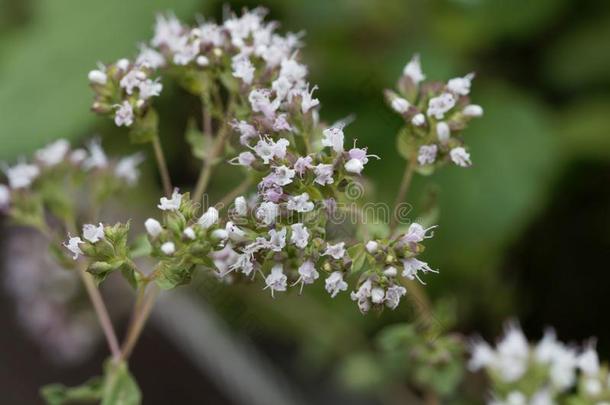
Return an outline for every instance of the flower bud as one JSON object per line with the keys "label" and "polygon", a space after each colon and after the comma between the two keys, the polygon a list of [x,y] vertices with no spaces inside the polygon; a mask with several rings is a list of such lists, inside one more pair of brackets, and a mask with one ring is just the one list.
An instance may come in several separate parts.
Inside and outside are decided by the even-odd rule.
{"label": "flower bud", "polygon": [[171,254],[175,253],[175,244],[172,242],[167,242],[161,245],[161,251],[166,255],[173,255]]}
{"label": "flower bud", "polygon": [[105,85],[107,81],[107,77],[106,73],[105,73],[100,70],[93,70],[89,72],[88,77],[89,81],[94,84]]}
{"label": "flower bud", "polygon": [[198,221],[198,224],[205,229],[207,229],[213,225],[218,221],[219,217],[219,213],[217,209],[213,207],[209,207],[207,211],[201,217]]}
{"label": "flower bud", "polygon": [[374,241],[370,241],[366,243],[365,247],[368,253],[373,254],[377,252],[379,246],[378,242]]}
{"label": "flower bud", "polygon": [[446,143],[449,139],[450,135],[450,129],[447,123],[445,122],[438,122],[437,124],[437,128],[436,128],[438,140],[442,143]]}
{"label": "flower bud", "polygon": [[483,115],[483,108],[478,105],[472,104],[465,107],[462,112],[464,116],[473,117],[479,117]]}
{"label": "flower bud", "polygon": [[395,261],[395,257],[391,254],[388,254],[386,257],[386,263],[390,264],[394,262]]}
{"label": "flower bud", "polygon": [[161,224],[156,219],[150,218],[145,221],[145,227],[147,232],[152,238],[156,238],[163,230],[163,228]]}
{"label": "flower bud", "polygon": [[425,124],[425,117],[423,113],[418,113],[412,118],[411,123],[415,126],[421,126]]}
{"label": "flower bud", "polygon": [[217,229],[213,231],[211,235],[212,237],[213,238],[221,240],[225,240],[229,237],[229,233],[224,229]]}
{"label": "flower bud", "polygon": [[184,229],[183,234],[185,237],[191,240],[193,240],[197,237],[196,236],[195,232],[192,227],[188,227]]}

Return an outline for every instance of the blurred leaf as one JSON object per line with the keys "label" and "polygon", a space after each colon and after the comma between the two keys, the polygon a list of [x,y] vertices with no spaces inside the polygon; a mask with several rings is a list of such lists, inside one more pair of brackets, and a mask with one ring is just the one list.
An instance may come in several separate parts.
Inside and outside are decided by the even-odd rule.
{"label": "blurred leaf", "polygon": [[598,99],[586,100],[575,103],[557,115],[559,133],[562,143],[562,151],[566,157],[583,156],[588,156],[596,158],[610,158],[610,137],[608,131],[610,127],[610,100],[600,98]]}
{"label": "blurred leaf", "polygon": [[137,405],[141,403],[141,394],[138,386],[128,369],[126,363],[122,362],[118,364],[108,360],[105,369],[105,378],[103,391],[101,405]]}
{"label": "blurred leaf", "polygon": [[52,384],[42,387],[41,391],[41,395],[48,405],[92,404],[98,403],[101,398],[102,391],[104,380],[100,377],[94,377],[78,387],[69,387],[59,384]]}
{"label": "blurred leaf", "polygon": [[367,353],[356,353],[348,356],[339,369],[339,375],[342,381],[350,388],[355,390],[366,391],[375,389],[384,383],[384,372],[374,355]]}

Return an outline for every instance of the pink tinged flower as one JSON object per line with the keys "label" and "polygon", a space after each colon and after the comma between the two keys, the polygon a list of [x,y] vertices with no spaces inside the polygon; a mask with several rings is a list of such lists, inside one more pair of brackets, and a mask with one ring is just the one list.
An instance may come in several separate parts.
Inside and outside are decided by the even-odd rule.
{"label": "pink tinged flower", "polygon": [[117,164],[114,170],[114,173],[116,177],[125,181],[128,185],[132,186],[136,184],[139,178],[140,173],[138,169],[138,165],[144,161],[144,155],[141,153],[136,153],[136,154],[122,158]]}
{"label": "pink tinged flower", "polygon": [[254,76],[255,69],[250,60],[247,56],[242,54],[235,55],[232,60],[232,71],[233,76],[242,80],[246,84],[251,84],[253,80]]}
{"label": "pink tinged flower", "polygon": [[343,273],[339,271],[334,271],[336,272],[331,273],[327,279],[326,277],[325,284],[325,289],[331,296],[333,299],[340,291],[347,291],[348,285],[343,279]]}
{"label": "pink tinged flower", "polygon": [[257,220],[265,225],[270,225],[274,223],[279,213],[279,207],[276,203],[272,202],[262,202],[258,208],[255,213],[255,216]]}
{"label": "pink tinged flower", "polygon": [[312,162],[313,160],[311,156],[306,156],[304,157],[299,157],[294,164],[293,168],[294,168],[295,172],[301,176],[304,175],[305,171],[312,168]]}
{"label": "pink tinged flower", "polygon": [[2,184],[0,184],[0,211],[5,209],[10,205],[11,197],[10,189],[6,186]]}
{"label": "pink tinged flower", "polygon": [[374,287],[371,291],[371,302],[375,304],[379,304],[383,302],[385,297],[385,292],[382,287],[376,286],[378,287]]}
{"label": "pink tinged flower", "polygon": [[36,151],[35,155],[37,160],[41,163],[46,166],[53,166],[57,165],[63,161],[67,154],[70,149],[70,142],[64,139],[58,139],[58,140],[48,145],[43,148]]}
{"label": "pink tinged flower", "polygon": [[166,242],[162,244],[160,248],[162,252],[166,255],[170,256],[174,254],[175,252],[175,244],[172,242]]}
{"label": "pink tinged flower", "polygon": [[295,224],[291,225],[291,237],[290,241],[299,248],[304,249],[308,244],[310,235],[308,231],[307,227],[300,223]]}
{"label": "pink tinged flower", "polygon": [[440,143],[444,144],[447,143],[450,137],[450,129],[447,123],[440,121],[442,122],[438,122],[436,127],[437,137]]}
{"label": "pink tinged flower", "polygon": [[326,147],[331,147],[335,152],[339,153],[343,152],[344,148],[344,136],[343,129],[344,125],[340,123],[340,125],[333,127],[325,129],[323,133],[322,145]]}
{"label": "pink tinged flower", "polygon": [[196,239],[196,235],[195,231],[192,227],[188,227],[183,230],[183,236],[190,240],[194,240]]}
{"label": "pink tinged flower", "polygon": [[[269,139],[265,139],[261,138],[253,148],[255,152],[263,161],[263,163],[268,164],[275,156],[275,143]],[[247,151],[243,153],[248,153]]]}
{"label": "pink tinged flower", "polygon": [[251,259],[251,254],[241,254],[237,259],[230,267],[229,271],[240,270],[243,274],[247,276],[251,274],[254,268],[254,264]]}
{"label": "pink tinged flower", "polygon": [[285,77],[281,76],[272,83],[272,90],[275,91],[277,98],[283,101],[287,96],[292,88],[293,84]]}
{"label": "pink tinged flower", "polygon": [[228,236],[232,241],[239,242],[245,240],[246,236],[246,232],[244,231],[236,225],[231,221],[228,221],[225,226],[225,231],[227,232]]}
{"label": "pink tinged flower", "polygon": [[136,59],[136,64],[148,67],[152,69],[157,69],[165,65],[165,59],[162,54],[151,48],[143,44],[141,44],[139,48],[139,53]]}
{"label": "pink tinged flower", "polygon": [[241,120],[241,121],[234,120],[231,124],[232,128],[237,131],[240,135],[240,143],[246,147],[251,139],[257,137],[258,133],[254,126],[251,125],[245,121]]}
{"label": "pink tinged flower", "polygon": [[127,73],[120,81],[120,87],[124,89],[128,95],[134,94],[133,93],[134,88],[139,87],[140,84],[147,79],[146,74],[142,71],[136,68],[134,68]]}
{"label": "pink tinged flower", "polygon": [[299,278],[297,280],[294,285],[301,283],[300,293],[302,293],[303,286],[306,284],[308,285],[313,284],[315,280],[319,278],[319,273],[315,270],[314,263],[310,260],[306,260],[298,269]]}
{"label": "pink tinged flower", "polygon": [[470,154],[462,147],[456,147],[451,150],[450,153],[451,160],[457,165],[461,167],[467,167],[471,166]]}
{"label": "pink tinged flower", "polygon": [[408,110],[410,106],[409,102],[405,99],[401,97],[395,97],[391,102],[391,106],[393,110],[400,114],[403,114],[408,111]]}
{"label": "pink tinged flower", "polygon": [[347,172],[357,174],[361,174],[362,170],[364,169],[364,165],[361,160],[357,159],[350,159],[345,163],[344,167]]}
{"label": "pink tinged flower", "polygon": [[207,229],[214,225],[218,222],[219,218],[219,214],[218,210],[214,207],[209,207],[207,210],[197,221],[198,225],[205,229]]}
{"label": "pink tinged flower", "polygon": [[416,86],[427,77],[423,74],[421,67],[420,58],[419,54],[415,54],[412,58],[403,69],[403,75],[409,77],[413,82]]}
{"label": "pink tinged flower", "polygon": [[417,159],[419,164],[423,166],[423,165],[432,164],[435,162],[438,148],[434,143],[430,145],[424,145],[419,148],[418,155]]}
{"label": "pink tinged flower", "polygon": [[287,115],[285,114],[281,114],[276,117],[276,118],[272,126],[272,129],[277,132],[282,131],[292,131],[293,129],[286,119]]}
{"label": "pink tinged flower", "polygon": [[290,58],[291,59],[285,59],[281,62],[281,66],[279,76],[285,78],[291,82],[296,83],[302,81],[306,77],[307,73],[307,67]]}
{"label": "pink tinged flower", "polygon": [[239,154],[237,158],[238,165],[244,166],[249,168],[256,159],[254,155],[250,152],[246,151]]}
{"label": "pink tinged flower", "polygon": [[115,124],[120,127],[123,126],[130,127],[133,123],[134,117],[134,113],[131,104],[127,101],[123,101],[123,103],[119,105],[115,105],[116,110],[114,120]]}
{"label": "pink tinged flower", "polygon": [[160,235],[163,230],[163,228],[159,221],[156,221],[158,220],[152,218],[148,218],[145,222],[144,225],[147,233],[153,238],[155,238]]}
{"label": "pink tinged flower", "polygon": [[108,160],[106,155],[100,143],[99,139],[93,139],[88,145],[89,152],[89,156],[83,161],[83,167],[85,170],[96,169],[105,169],[108,165]]}
{"label": "pink tinged flower", "polygon": [[286,291],[287,285],[287,277],[283,272],[283,268],[281,264],[277,264],[271,269],[271,273],[266,277],[265,281],[266,285],[264,289],[270,288],[272,297],[274,297],[274,291]]}
{"label": "pink tinged flower", "polygon": [[294,211],[301,212],[311,212],[314,208],[314,202],[309,201],[310,197],[306,192],[296,196],[290,196],[287,203],[287,209]]}
{"label": "pink tinged flower", "polygon": [[174,211],[179,209],[181,204],[183,195],[178,192],[178,189],[174,189],[171,198],[161,197],[160,199],[160,203],[158,206],[159,209],[166,211]]}
{"label": "pink tinged flower", "polygon": [[273,144],[273,152],[276,157],[280,159],[284,159],[286,155],[286,151],[289,144],[290,144],[288,140],[284,138],[279,138],[276,143],[275,141]]}
{"label": "pink tinged flower", "polygon": [[138,84],[139,92],[139,100],[147,100],[152,97],[160,96],[163,86],[158,79],[152,80],[148,79]]}
{"label": "pink tinged flower", "polygon": [[104,225],[100,222],[98,226],[91,224],[87,224],[83,225],[83,235],[84,239],[92,243],[95,243],[104,238]]}
{"label": "pink tinged flower", "polygon": [[283,197],[284,196],[283,189],[280,187],[275,187],[275,186],[269,188],[265,190],[263,196],[266,201],[270,201],[275,203],[279,203]]}
{"label": "pink tinged flower", "polygon": [[483,109],[480,105],[472,104],[471,105],[467,105],[462,111],[463,115],[470,117],[481,117],[484,113]]}
{"label": "pink tinged flower", "polygon": [[295,170],[291,169],[284,165],[281,166],[273,167],[274,171],[274,181],[276,185],[280,186],[284,186],[292,183],[293,179],[295,175]]}
{"label": "pink tinged flower", "polygon": [[444,93],[436,97],[431,98],[429,101],[427,113],[428,116],[432,116],[439,120],[444,118],[445,113],[446,113],[454,107],[456,103],[456,99],[454,95],[450,93]]}
{"label": "pink tinged flower", "polygon": [[176,46],[182,36],[183,28],[179,20],[172,14],[162,15],[164,14],[158,14],[156,20],[154,35],[151,41],[151,44],[156,47],[163,45],[165,45],[172,49]]}
{"label": "pink tinged flower", "polygon": [[69,155],[68,159],[72,164],[77,165],[81,164],[87,157],[87,153],[85,149],[80,148],[72,151]]}
{"label": "pink tinged flower", "polygon": [[17,189],[26,188],[30,186],[34,180],[38,177],[40,173],[40,169],[35,165],[22,162],[6,169],[5,173],[8,179],[9,187],[13,189]]}
{"label": "pink tinged flower", "polygon": [[313,97],[313,92],[319,88],[315,85],[309,92],[309,83],[306,89],[301,91],[301,110],[303,114],[307,114],[311,109],[317,107],[320,103],[318,99]]}
{"label": "pink tinged flower", "polygon": [[474,78],[474,73],[470,73],[463,77],[454,78],[449,80],[447,85],[447,89],[452,92],[459,95],[464,96],[468,95],[470,91],[471,87],[471,83]]}
{"label": "pink tinged flower", "polygon": [[409,227],[407,233],[400,240],[407,243],[417,243],[421,242],[425,239],[433,237],[434,233],[432,232],[428,235],[428,231],[433,229],[438,226],[432,226],[428,228],[424,228],[420,224],[416,223],[412,223]]}
{"label": "pink tinged flower", "polygon": [[388,277],[396,277],[398,273],[398,271],[395,267],[391,266],[389,266],[383,270],[383,274]]}
{"label": "pink tinged flower", "polygon": [[438,271],[431,269],[427,263],[414,258],[403,259],[403,269],[402,276],[411,280],[417,279],[420,283],[425,284],[418,276],[418,272],[421,271],[425,273],[429,272],[438,273]]}
{"label": "pink tinged flower", "polygon": [[364,165],[368,163],[368,158],[373,157],[379,159],[378,155],[367,155],[367,148],[352,148],[348,153],[349,159],[344,166],[347,172],[353,173],[360,174],[364,167]]}
{"label": "pink tinged flower", "polygon": [[350,293],[350,297],[353,301],[357,301],[358,306],[361,312],[365,314],[370,310],[371,306],[370,300],[372,289],[372,283],[370,279],[365,280],[359,287],[357,291],[353,291]]}
{"label": "pink tinged flower", "polygon": [[333,245],[328,243],[326,249],[322,255],[323,256],[329,255],[330,256],[338,260],[343,258],[345,254],[345,242],[341,242]]}
{"label": "pink tinged flower", "polygon": [[67,243],[62,244],[72,253],[73,253],[73,260],[77,260],[79,256],[84,254],[80,248],[79,245],[84,243],[81,239],[80,237],[72,237],[68,235],[69,238],[67,242]]}
{"label": "pink tinged flower", "polygon": [[286,245],[286,239],[287,229],[283,227],[279,232],[274,229],[269,230],[269,236],[270,236],[268,245],[269,249],[279,253]]}
{"label": "pink tinged flower", "polygon": [[411,123],[415,126],[419,127],[424,125],[427,122],[423,113],[419,113],[412,117]]}
{"label": "pink tinged flower", "polygon": [[261,112],[266,118],[270,119],[274,119],[276,110],[280,107],[280,99],[270,100],[270,89],[255,89],[250,92],[249,96],[249,100],[251,107],[254,112]]}
{"label": "pink tinged flower", "polygon": [[333,164],[319,164],[314,167],[314,173],[316,177],[314,181],[321,185],[331,184],[335,181],[332,176],[334,171]]}
{"label": "pink tinged flower", "polygon": [[384,300],[387,307],[393,310],[399,305],[401,297],[405,295],[407,291],[405,287],[398,285],[390,285],[385,292],[385,296]]}
{"label": "pink tinged flower", "polygon": [[234,201],[234,211],[236,215],[240,216],[244,216],[247,214],[247,210],[248,208],[246,199],[242,196],[238,196]]}
{"label": "pink tinged flower", "polygon": [[221,250],[215,251],[210,254],[215,266],[218,271],[218,276],[222,278],[232,271],[234,265],[238,260],[240,256],[237,252],[234,251],[230,243],[227,243]]}

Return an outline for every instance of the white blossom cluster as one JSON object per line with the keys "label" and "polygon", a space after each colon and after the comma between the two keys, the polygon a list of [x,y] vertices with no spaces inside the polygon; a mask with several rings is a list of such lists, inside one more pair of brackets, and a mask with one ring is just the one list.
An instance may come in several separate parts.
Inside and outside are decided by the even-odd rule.
{"label": "white blossom cluster", "polygon": [[494,348],[482,340],[475,341],[471,347],[471,356],[468,367],[472,371],[484,369],[491,378],[493,393],[493,397],[488,403],[494,405],[550,405],[564,402],[568,398],[577,398],[587,404],[606,405],[610,403],[610,376],[606,367],[601,365],[594,345],[590,343],[581,348],[564,344],[557,340],[555,333],[551,330],[546,331],[543,338],[537,344],[530,344],[519,327],[514,324],[509,324],[503,337]]}
{"label": "white blossom cluster", "polygon": [[475,76],[473,72],[464,76],[451,79],[446,83],[438,82],[425,82],[426,77],[421,68],[420,57],[416,53],[403,69],[403,73],[398,83],[399,94],[389,90],[386,91],[386,97],[392,109],[404,118],[407,129],[415,141],[416,145],[416,158],[419,166],[430,166],[447,159],[461,167],[469,167],[471,163],[470,156],[459,137],[460,133],[471,119],[483,115],[483,110],[481,106],[474,104],[470,104],[469,95],[472,81]]}
{"label": "white blossom cluster", "polygon": [[143,160],[143,156],[139,153],[116,160],[108,158],[97,139],[92,140],[85,148],[72,149],[69,142],[64,139],[59,139],[34,152],[34,158],[31,162],[21,159],[17,164],[10,166],[3,164],[3,170],[7,180],[7,185],[0,183],[0,211],[7,210],[10,206],[14,196],[24,195],[39,180],[43,183],[46,178],[67,168],[74,169],[73,173],[95,171],[103,171],[127,185],[132,186],[136,184],[140,174],[138,166]]}

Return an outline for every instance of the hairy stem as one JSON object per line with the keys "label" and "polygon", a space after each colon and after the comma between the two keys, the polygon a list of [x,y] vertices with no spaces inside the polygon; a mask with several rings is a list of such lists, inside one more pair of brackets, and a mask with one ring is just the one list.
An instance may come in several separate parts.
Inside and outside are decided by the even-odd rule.
{"label": "hairy stem", "polygon": [[152,143],[157,164],[158,168],[161,178],[165,195],[168,197],[171,196],[173,190],[168,169],[163,151],[158,135],[155,135],[153,138]]}
{"label": "hairy stem", "polygon": [[112,355],[113,359],[117,360],[121,357],[121,352],[116,334],[113,327],[106,307],[104,303],[99,290],[95,284],[91,275],[85,271],[84,267],[79,263],[78,268],[78,272],[84,284],[98,319],[100,325],[103,331]]}

